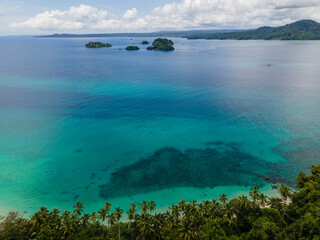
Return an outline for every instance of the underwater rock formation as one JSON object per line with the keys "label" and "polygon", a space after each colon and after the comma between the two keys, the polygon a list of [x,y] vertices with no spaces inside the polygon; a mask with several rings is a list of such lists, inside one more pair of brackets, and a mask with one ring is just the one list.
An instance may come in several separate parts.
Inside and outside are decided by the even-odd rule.
{"label": "underwater rock formation", "polygon": [[115,197],[132,195],[154,191],[168,188],[183,187],[212,188],[218,186],[240,185],[245,186],[262,185],[266,182],[262,176],[271,175],[268,171],[268,163],[265,161],[235,148],[221,151],[213,148],[197,149],[189,149],[184,152],[174,148],[166,147],[157,151],[151,156],[142,159],[132,164],[121,168],[112,173],[109,182],[100,186],[100,196],[106,199]]}

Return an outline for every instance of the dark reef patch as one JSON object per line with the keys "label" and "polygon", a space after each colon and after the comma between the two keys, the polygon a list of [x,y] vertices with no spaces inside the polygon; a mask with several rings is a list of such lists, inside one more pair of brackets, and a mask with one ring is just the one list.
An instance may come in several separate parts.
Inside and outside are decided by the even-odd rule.
{"label": "dark reef patch", "polygon": [[97,176],[97,174],[96,173],[92,173],[90,177],[90,180],[94,180]]}
{"label": "dark reef patch", "polygon": [[275,177],[278,177],[276,173],[280,170],[282,177],[288,180],[291,184],[287,184],[294,187],[297,174],[301,171],[307,171],[311,165],[320,163],[320,139],[314,136],[310,137],[303,137],[287,139],[278,139],[280,144],[272,149],[276,153],[282,157],[285,161],[279,162],[275,164],[273,169]]}
{"label": "dark reef patch", "polygon": [[226,147],[221,150],[221,148],[189,149],[183,152],[177,149],[168,147],[163,148],[157,151],[151,156],[142,159],[130,165],[120,168],[113,172],[108,183],[100,186],[100,196],[105,199],[123,196],[139,194],[168,188],[179,187],[183,187],[212,188],[218,186],[228,186],[233,185],[250,186],[257,185],[262,186],[266,182],[264,176],[273,176],[270,171],[270,163],[244,152],[240,150],[238,145],[234,143],[229,144],[225,143]]}

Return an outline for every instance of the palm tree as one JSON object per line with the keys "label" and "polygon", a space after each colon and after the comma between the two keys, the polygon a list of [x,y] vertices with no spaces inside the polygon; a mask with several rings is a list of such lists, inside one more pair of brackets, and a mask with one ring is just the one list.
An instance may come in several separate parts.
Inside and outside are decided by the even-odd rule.
{"label": "palm tree", "polygon": [[32,224],[33,228],[34,229],[36,230],[40,229],[43,219],[43,218],[39,212],[36,212],[32,217],[30,223]]}
{"label": "palm tree", "polygon": [[286,201],[289,196],[290,198],[291,193],[290,189],[287,185],[283,184],[281,184],[278,188],[277,187],[278,191],[280,194],[283,200]]}
{"label": "palm tree", "polygon": [[240,208],[243,209],[247,209],[249,206],[250,202],[247,196],[243,195],[241,195],[240,197],[239,195],[240,204]]}
{"label": "palm tree", "polygon": [[260,206],[264,206],[263,207],[266,205],[267,201],[267,196],[265,196],[262,192],[261,195],[260,193],[258,197]]}
{"label": "palm tree", "polygon": [[200,209],[202,213],[205,218],[209,218],[210,212],[210,206],[211,202],[207,200],[205,201],[204,201],[199,205],[199,209]]}
{"label": "palm tree", "polygon": [[73,206],[74,210],[73,214],[77,214],[75,215],[79,217],[84,211],[84,209],[83,211],[84,207],[82,203],[81,202],[77,202],[77,204]]}
{"label": "palm tree", "polygon": [[171,214],[169,215],[173,216],[173,218],[174,220],[178,220],[179,216],[179,207],[173,204],[173,205],[168,208],[171,210]]}
{"label": "palm tree", "polygon": [[[130,206],[130,210],[127,212],[128,218],[130,221],[133,220],[136,218],[136,211],[137,207],[135,203],[132,203]],[[130,229],[131,223],[132,222],[129,222],[128,225],[128,229]]]}
{"label": "palm tree", "polygon": [[179,225],[178,230],[180,238],[181,239],[189,240],[194,239],[197,237],[197,232],[195,228],[194,227],[193,220],[188,218],[184,218],[182,222]]}
{"label": "palm tree", "polygon": [[116,221],[115,215],[116,214],[112,213],[107,217],[109,217],[108,222],[110,225],[111,226],[113,226],[114,225]]}
{"label": "palm tree", "polygon": [[164,224],[163,224],[165,220],[165,214],[155,214],[155,216],[153,218],[153,227],[154,235],[156,239],[161,239],[161,230]]}
{"label": "palm tree", "polygon": [[147,212],[148,208],[149,207],[147,202],[146,202],[144,199],[142,204],[140,204],[141,211],[144,216]]}
{"label": "palm tree", "polygon": [[106,220],[108,213],[107,209],[104,207],[102,209],[98,211],[99,217],[102,221],[103,222]]}
{"label": "palm tree", "polygon": [[120,240],[120,224],[121,226],[120,221],[121,217],[122,217],[123,212],[122,208],[121,210],[119,206],[114,213],[116,221],[118,222],[118,226],[119,240]]}
{"label": "palm tree", "polygon": [[137,208],[136,204],[134,203],[133,202],[130,206],[130,212],[131,210],[134,214],[136,212]]}
{"label": "palm tree", "polygon": [[134,220],[135,219],[135,215],[133,211],[131,211],[131,210],[127,212],[128,218],[130,220]]}
{"label": "palm tree", "polygon": [[213,219],[221,212],[221,206],[219,202],[216,199],[212,199],[211,201],[210,208],[210,216],[211,214],[210,218]]}
{"label": "palm tree", "polygon": [[281,199],[275,197],[270,197],[272,198],[269,198],[268,203],[272,209],[273,208],[280,210],[282,207]]}
{"label": "palm tree", "polygon": [[148,237],[148,236],[153,230],[153,225],[149,214],[144,214],[141,218],[137,220],[137,225],[140,230],[140,234],[137,239],[140,239],[141,235],[144,240]]}
{"label": "palm tree", "polygon": [[184,200],[182,200],[178,202],[178,209],[183,212],[186,210],[186,201]]}
{"label": "palm tree", "polygon": [[70,216],[71,212],[66,210],[66,211],[63,212],[62,217],[64,219],[68,219]]}
{"label": "palm tree", "polygon": [[108,215],[111,208],[112,204],[110,202],[106,202],[105,206],[104,207],[107,211]]}
{"label": "palm tree", "polygon": [[151,201],[151,202],[147,204],[149,209],[150,213],[155,210],[156,205],[154,201]]}
{"label": "palm tree", "polygon": [[222,195],[218,195],[220,196],[219,201],[225,206],[227,201],[228,201],[227,195],[223,193]]}
{"label": "palm tree", "polygon": [[92,212],[91,216],[91,220],[94,225],[96,223],[97,215],[96,217],[96,212]]}
{"label": "palm tree", "polygon": [[66,220],[65,218],[63,225],[62,224],[62,229],[64,237],[66,237],[72,235],[72,234],[75,229],[73,224],[71,220],[67,218]]}
{"label": "palm tree", "polygon": [[84,214],[81,219],[82,219],[82,226],[85,227],[86,227],[90,219],[90,214],[84,213]]}
{"label": "palm tree", "polygon": [[255,204],[257,199],[258,199],[259,195],[259,190],[258,186],[253,186],[255,187],[251,188],[250,196],[252,199]]}

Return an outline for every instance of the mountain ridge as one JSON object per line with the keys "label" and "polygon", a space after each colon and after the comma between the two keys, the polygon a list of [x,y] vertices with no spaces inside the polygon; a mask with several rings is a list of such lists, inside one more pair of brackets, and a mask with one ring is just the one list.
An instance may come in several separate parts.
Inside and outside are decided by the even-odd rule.
{"label": "mountain ridge", "polygon": [[33,37],[46,38],[71,38],[96,37],[94,38],[103,37],[178,37],[190,39],[207,39],[230,40],[320,40],[320,23],[312,20],[304,19],[283,26],[273,27],[265,26],[254,29],[241,29],[237,30],[233,29],[207,30],[172,31],[163,31],[147,33],[112,33],[90,34],[58,34],[38,36]]}
{"label": "mountain ridge", "polygon": [[265,26],[255,29],[233,32],[229,32],[206,34],[201,34],[184,36],[189,39],[208,39],[231,40],[320,40],[320,25],[317,21],[303,19],[283,26],[275,27],[271,27]]}

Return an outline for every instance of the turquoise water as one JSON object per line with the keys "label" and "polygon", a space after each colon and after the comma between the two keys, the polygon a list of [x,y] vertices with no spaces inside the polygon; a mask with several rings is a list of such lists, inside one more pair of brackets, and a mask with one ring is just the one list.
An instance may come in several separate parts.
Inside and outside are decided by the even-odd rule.
{"label": "turquoise water", "polygon": [[[98,210],[106,201],[125,208],[131,203],[154,199],[161,209],[182,199],[197,200],[215,198],[224,193],[231,197],[248,192],[251,186],[258,184],[265,192],[273,194],[271,184],[283,182],[291,186],[295,185],[294,180],[300,170],[306,170],[310,164],[320,164],[320,41],[217,41],[174,39],[177,51],[171,52],[141,51],[129,52],[122,50],[130,44],[153,39],[125,38],[93,39],[58,39],[14,38],[0,38],[0,211],[14,210],[31,212],[44,205],[53,208],[70,209],[76,201],[82,201],[88,211]],[[110,49],[85,49],[84,44],[92,40],[109,42],[114,46]],[[270,176],[271,182],[265,181],[264,176]]]}

